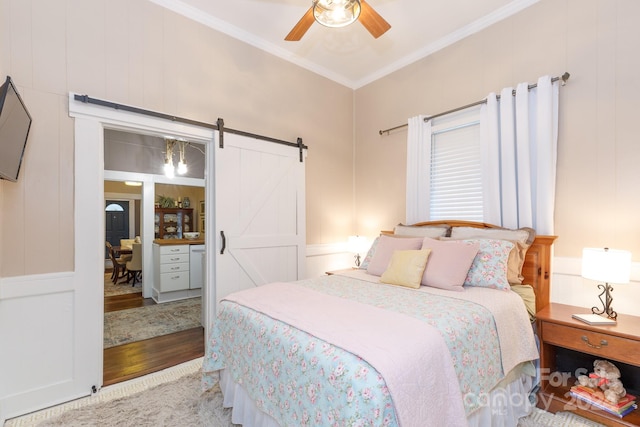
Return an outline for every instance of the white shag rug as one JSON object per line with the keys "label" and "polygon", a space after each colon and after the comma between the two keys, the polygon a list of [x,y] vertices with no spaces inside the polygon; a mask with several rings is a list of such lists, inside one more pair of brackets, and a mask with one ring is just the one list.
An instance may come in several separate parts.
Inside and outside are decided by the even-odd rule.
{"label": "white shag rug", "polygon": [[570,412],[559,412],[555,414],[550,413],[534,407],[532,414],[527,417],[520,419],[517,427],[607,427],[603,425],[580,417]]}
{"label": "white shag rug", "polygon": [[[222,395],[218,387],[203,393],[201,387],[201,375],[202,357],[192,361],[155,373],[104,388],[94,395],[9,420],[5,423],[5,427],[61,427],[98,426],[102,427],[117,426],[182,426],[231,427],[236,425],[231,423],[231,410],[222,407]],[[534,408],[532,414],[520,420],[518,427],[605,427],[568,412],[553,414]]]}
{"label": "white shag rug", "polygon": [[4,427],[87,426],[105,427],[112,426],[184,426],[229,427],[235,425],[230,422],[232,410],[222,408],[222,395],[217,387],[203,394],[201,387],[201,375],[202,357],[152,374],[105,387],[93,395],[5,421]]}

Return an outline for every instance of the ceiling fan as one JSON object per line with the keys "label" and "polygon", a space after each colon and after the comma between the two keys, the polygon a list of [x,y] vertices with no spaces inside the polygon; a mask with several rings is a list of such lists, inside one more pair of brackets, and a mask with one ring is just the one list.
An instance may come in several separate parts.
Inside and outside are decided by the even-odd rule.
{"label": "ceiling fan", "polygon": [[350,24],[358,19],[374,38],[378,38],[391,28],[391,25],[374,10],[368,3],[363,0],[312,0],[312,5],[284,39],[287,41],[299,41],[315,21],[323,25],[330,27],[342,27]]}

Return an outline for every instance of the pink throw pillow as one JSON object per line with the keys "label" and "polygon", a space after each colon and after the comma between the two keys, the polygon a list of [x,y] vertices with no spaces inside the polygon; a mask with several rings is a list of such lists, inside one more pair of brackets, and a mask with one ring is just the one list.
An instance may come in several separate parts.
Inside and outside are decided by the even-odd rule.
{"label": "pink throw pillow", "polygon": [[367,273],[378,276],[380,276],[384,273],[388,266],[394,251],[399,250],[420,250],[422,246],[423,238],[399,238],[386,235],[380,235],[376,249],[367,268]]}
{"label": "pink throw pillow", "polygon": [[462,291],[465,280],[480,247],[480,243],[467,243],[460,241],[441,241],[425,237],[423,241],[422,249],[431,249],[431,253],[428,259],[421,283],[423,285],[447,290]]}

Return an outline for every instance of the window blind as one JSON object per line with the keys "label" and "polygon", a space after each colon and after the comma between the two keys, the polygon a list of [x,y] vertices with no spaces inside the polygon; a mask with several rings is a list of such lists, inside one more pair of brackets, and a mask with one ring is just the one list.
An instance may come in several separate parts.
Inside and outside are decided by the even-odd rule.
{"label": "window blind", "polygon": [[483,204],[480,150],[480,123],[475,113],[461,119],[458,115],[457,125],[448,127],[441,125],[433,128],[431,144],[430,194],[430,220],[447,219],[457,219],[473,221],[483,221]]}

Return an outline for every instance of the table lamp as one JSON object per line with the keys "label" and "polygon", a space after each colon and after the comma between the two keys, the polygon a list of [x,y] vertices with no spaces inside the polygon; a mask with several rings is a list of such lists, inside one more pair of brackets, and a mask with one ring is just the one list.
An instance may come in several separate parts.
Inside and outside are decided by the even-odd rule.
{"label": "table lamp", "polygon": [[367,238],[363,236],[354,236],[348,236],[348,251],[354,253],[355,265],[359,268],[361,261],[360,262],[361,257],[360,254],[367,250]]}
{"label": "table lamp", "polygon": [[598,315],[606,315],[609,319],[616,320],[617,314],[612,307],[613,299],[611,295],[613,288],[609,283],[628,283],[630,279],[631,259],[631,252],[623,250],[617,250],[606,248],[584,248],[582,259],[582,277],[593,280],[605,283],[597,285],[603,292],[598,296],[603,305],[602,310],[597,307],[592,307],[592,313]]}

